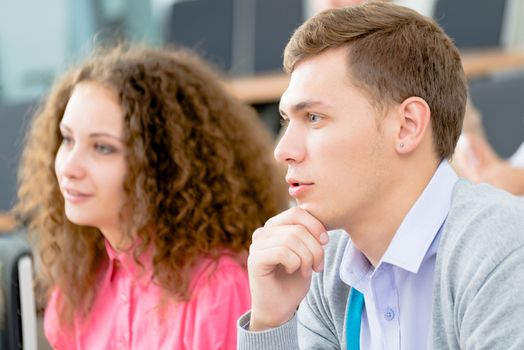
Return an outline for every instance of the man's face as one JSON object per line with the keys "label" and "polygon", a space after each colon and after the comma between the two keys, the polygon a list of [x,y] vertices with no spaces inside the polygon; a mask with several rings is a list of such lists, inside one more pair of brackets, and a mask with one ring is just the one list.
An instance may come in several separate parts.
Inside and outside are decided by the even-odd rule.
{"label": "man's face", "polygon": [[388,175],[389,162],[393,157],[393,147],[384,135],[382,125],[377,124],[384,117],[379,117],[365,95],[351,84],[346,67],[346,48],[330,49],[319,55],[299,63],[291,75],[290,83],[280,102],[281,115],[288,126],[275,150],[275,159],[288,165],[286,180],[290,184],[289,192],[297,200],[297,205],[306,210],[319,219],[329,229],[342,228],[347,229],[372,219],[376,220],[375,210],[389,184]]}

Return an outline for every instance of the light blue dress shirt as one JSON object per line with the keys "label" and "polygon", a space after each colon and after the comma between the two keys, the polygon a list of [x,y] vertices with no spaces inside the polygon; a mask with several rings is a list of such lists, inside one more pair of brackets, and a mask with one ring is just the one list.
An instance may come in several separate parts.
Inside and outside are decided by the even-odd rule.
{"label": "light blue dress shirt", "polygon": [[363,254],[350,241],[346,248],[340,268],[340,279],[364,294],[365,305],[362,314],[360,340],[361,349],[382,349],[393,350],[430,349],[430,327],[432,306],[433,277],[439,237],[450,207],[453,188],[458,178],[447,161],[442,161],[426,188],[405,217],[378,265],[375,269]]}

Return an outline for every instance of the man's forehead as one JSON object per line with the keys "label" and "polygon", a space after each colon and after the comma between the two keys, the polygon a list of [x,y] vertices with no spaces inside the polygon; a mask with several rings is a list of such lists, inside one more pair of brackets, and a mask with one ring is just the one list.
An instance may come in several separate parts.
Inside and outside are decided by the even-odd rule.
{"label": "man's forehead", "polygon": [[321,70],[314,70],[306,66],[302,66],[291,74],[289,85],[280,98],[280,109],[284,111],[289,110],[299,110],[311,107],[330,107],[334,104],[336,100],[340,99],[342,94],[352,94],[351,90],[355,88],[343,70],[340,72],[330,72],[322,75]]}
{"label": "man's forehead", "polygon": [[326,100],[318,99],[310,99],[291,101],[284,100],[284,95],[282,100],[281,98],[279,109],[281,115],[286,115],[287,111],[294,113],[311,108],[330,108],[333,106]]}

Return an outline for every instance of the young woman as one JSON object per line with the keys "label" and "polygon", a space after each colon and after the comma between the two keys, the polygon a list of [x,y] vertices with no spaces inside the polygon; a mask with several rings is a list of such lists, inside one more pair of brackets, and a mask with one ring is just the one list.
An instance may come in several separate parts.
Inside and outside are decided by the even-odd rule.
{"label": "young woman", "polygon": [[270,148],[271,140],[253,111],[226,93],[218,78],[201,60],[187,52],[134,47],[116,49],[97,54],[65,75],[57,82],[32,123],[21,163],[18,214],[27,221],[37,240],[41,278],[50,295],[45,312],[45,332],[52,346],[57,349],[234,349],[236,342],[236,319],[249,308],[250,298],[245,265],[246,251],[253,231],[286,205],[285,192],[277,181]]}

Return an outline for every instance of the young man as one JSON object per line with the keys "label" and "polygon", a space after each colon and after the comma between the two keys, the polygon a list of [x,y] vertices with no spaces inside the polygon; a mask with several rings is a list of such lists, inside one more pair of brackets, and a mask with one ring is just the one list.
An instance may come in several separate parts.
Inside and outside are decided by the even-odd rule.
{"label": "young man", "polygon": [[276,158],[289,166],[286,179],[297,206],[274,217],[254,233],[248,264],[252,297],[252,310],[239,320],[239,349],[437,349],[473,349],[524,348],[522,325],[524,318],[524,270],[520,266],[524,260],[524,207],[520,200],[486,185],[475,185],[457,178],[448,163],[460,134],[467,94],[466,81],[458,52],[451,41],[433,21],[411,10],[388,3],[369,2],[364,5],[324,12],[309,20],[295,32],[285,51],[284,66],[291,75],[289,86],[281,100],[280,107],[287,129],[275,151]]}

